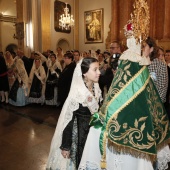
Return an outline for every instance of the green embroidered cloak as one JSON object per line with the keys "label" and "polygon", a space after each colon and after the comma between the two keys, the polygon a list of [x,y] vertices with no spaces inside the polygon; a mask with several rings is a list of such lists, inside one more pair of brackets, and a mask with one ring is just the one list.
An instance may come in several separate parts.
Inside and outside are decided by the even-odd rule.
{"label": "green embroidered cloak", "polygon": [[149,74],[147,66],[140,66],[139,63],[133,62],[126,60],[122,60],[119,65],[118,69],[112,83],[105,100],[101,108],[99,113],[100,117],[104,122],[102,127],[102,131],[100,137],[100,148],[103,160],[104,161],[106,157],[106,146],[107,140],[109,145],[114,147],[118,152],[128,153],[133,155],[137,157],[143,157],[148,158],[152,160],[156,159],[157,149],[163,145],[167,144],[170,136],[169,129],[169,120],[156,88]]}

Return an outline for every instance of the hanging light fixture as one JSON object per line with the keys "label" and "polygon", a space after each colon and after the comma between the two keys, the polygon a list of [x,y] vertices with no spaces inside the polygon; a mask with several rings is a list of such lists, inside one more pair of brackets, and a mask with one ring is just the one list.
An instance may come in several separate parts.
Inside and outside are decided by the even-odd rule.
{"label": "hanging light fixture", "polygon": [[59,26],[62,30],[66,29],[64,30],[70,30],[73,25],[74,27],[74,22],[73,15],[69,14],[69,7],[68,9],[67,4],[66,2],[66,7],[64,9],[64,14],[61,15],[59,21]]}

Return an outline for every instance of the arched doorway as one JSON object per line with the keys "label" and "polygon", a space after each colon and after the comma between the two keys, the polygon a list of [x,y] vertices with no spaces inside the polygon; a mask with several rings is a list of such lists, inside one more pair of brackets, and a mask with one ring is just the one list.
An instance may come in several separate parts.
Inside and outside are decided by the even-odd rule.
{"label": "arched doorway", "polygon": [[61,39],[57,42],[56,47],[61,47],[63,51],[63,53],[64,53],[69,50],[70,50],[70,46],[68,41],[65,39]]}

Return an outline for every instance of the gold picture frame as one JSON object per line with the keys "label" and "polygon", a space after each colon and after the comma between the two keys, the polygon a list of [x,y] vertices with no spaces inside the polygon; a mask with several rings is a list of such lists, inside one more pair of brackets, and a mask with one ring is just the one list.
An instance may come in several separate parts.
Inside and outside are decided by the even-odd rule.
{"label": "gold picture frame", "polygon": [[104,11],[102,7],[101,9],[99,9],[87,11],[84,12],[84,20],[85,36],[85,43],[102,43],[103,41],[103,11]]}

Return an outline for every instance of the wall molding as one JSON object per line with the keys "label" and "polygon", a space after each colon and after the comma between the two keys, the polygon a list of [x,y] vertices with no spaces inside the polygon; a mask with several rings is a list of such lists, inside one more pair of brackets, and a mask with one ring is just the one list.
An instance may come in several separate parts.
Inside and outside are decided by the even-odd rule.
{"label": "wall molding", "polygon": [[17,18],[14,16],[4,15],[0,14],[0,22],[7,22],[16,23]]}

